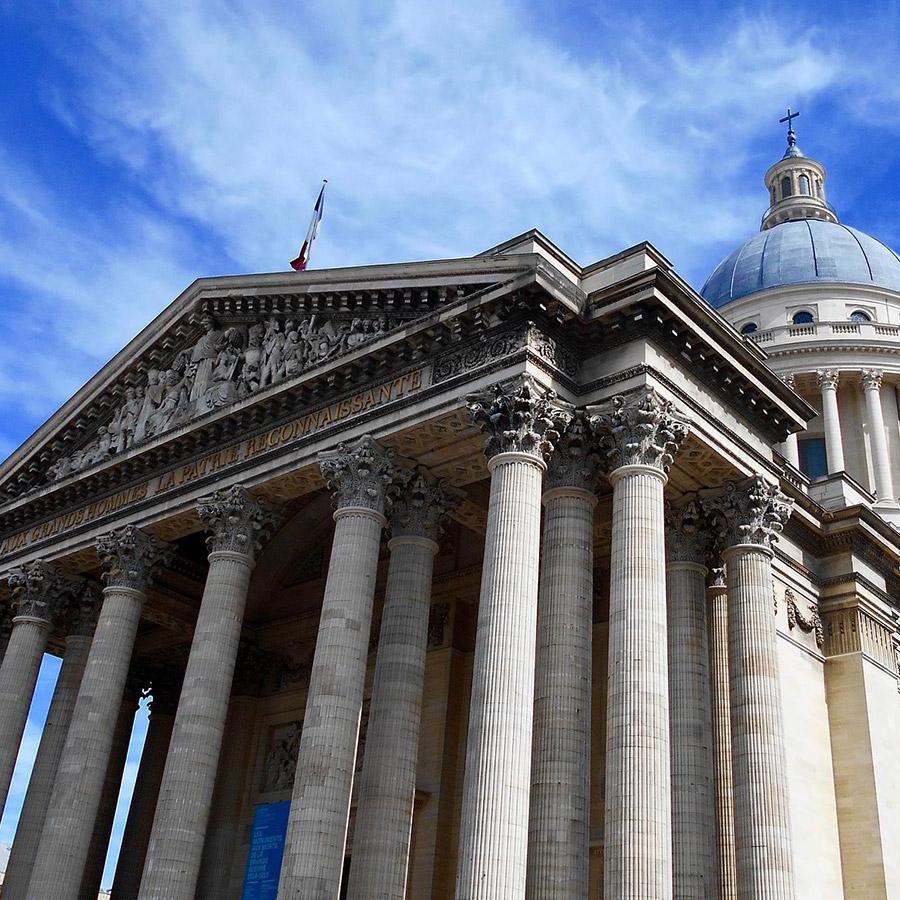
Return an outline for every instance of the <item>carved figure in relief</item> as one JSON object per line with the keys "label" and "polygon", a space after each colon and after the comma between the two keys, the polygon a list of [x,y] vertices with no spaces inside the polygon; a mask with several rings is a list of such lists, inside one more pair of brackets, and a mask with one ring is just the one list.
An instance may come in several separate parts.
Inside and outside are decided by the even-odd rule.
{"label": "carved figure in relief", "polygon": [[158,369],[150,369],[147,374],[147,385],[145,389],[141,406],[137,419],[133,436],[134,443],[139,443],[146,438],[148,421],[162,401],[163,387],[160,382],[161,374]]}
{"label": "carved figure in relief", "polygon": [[218,355],[211,376],[212,383],[202,399],[206,410],[221,407],[238,399],[238,385],[235,377],[242,358],[242,337],[238,329],[229,329],[226,333],[226,343]]}
{"label": "carved figure in relief", "polygon": [[267,792],[274,791],[290,790],[293,785],[302,727],[302,722],[295,722],[276,730],[273,735],[272,748],[266,761],[265,768],[263,790]]}
{"label": "carved figure in relief", "polygon": [[281,330],[281,324],[279,320],[273,317],[266,324],[266,331],[263,343],[265,358],[260,377],[260,387],[274,384],[281,380],[282,370],[283,350],[285,343],[285,337]]}
{"label": "carved figure in relief", "polygon": [[189,399],[194,400],[203,396],[210,381],[215,362],[225,343],[224,333],[216,327],[215,321],[211,315],[205,314],[200,319],[205,332],[193,347],[190,358],[192,382]]}
{"label": "carved figure in relief", "polygon": [[147,432],[149,436],[154,436],[166,430],[172,421],[180,404],[185,405],[188,399],[188,392],[185,379],[180,372],[173,368],[166,371],[163,377],[163,385],[162,398],[159,406],[150,418],[147,424]]}
{"label": "carved figure in relief", "polygon": [[167,370],[148,369],[146,386],[127,389],[122,403],[92,442],[48,466],[50,480],[60,479],[152,438],[195,417],[248,396],[261,388],[293,378],[333,357],[355,349],[387,332],[390,326],[386,317],[319,321],[317,315],[299,319],[270,316],[265,322],[222,328],[209,313],[201,317],[204,333],[194,344],[178,353]]}
{"label": "carved figure in relief", "polygon": [[132,445],[137,422],[143,403],[143,395],[139,396],[137,391],[133,388],[127,388],[125,394],[125,402],[121,408],[118,423],[117,444],[116,448],[117,452],[126,449]]}

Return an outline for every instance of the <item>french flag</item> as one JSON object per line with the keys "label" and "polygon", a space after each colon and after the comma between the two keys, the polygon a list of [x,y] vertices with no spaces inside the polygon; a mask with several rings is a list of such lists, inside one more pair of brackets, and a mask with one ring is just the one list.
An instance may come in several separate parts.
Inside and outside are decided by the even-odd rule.
{"label": "french flag", "polygon": [[327,179],[323,179],[323,184],[317,199],[307,234],[298,255],[290,264],[295,271],[303,271],[307,268],[313,244],[318,234],[323,215],[324,203],[324,193]]}

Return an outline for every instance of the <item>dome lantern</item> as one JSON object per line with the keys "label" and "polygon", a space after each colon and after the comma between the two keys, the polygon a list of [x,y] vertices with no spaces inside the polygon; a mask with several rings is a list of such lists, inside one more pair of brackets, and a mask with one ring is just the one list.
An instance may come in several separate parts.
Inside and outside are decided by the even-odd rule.
{"label": "dome lantern", "polygon": [[764,231],[786,221],[804,219],[817,219],[838,224],[839,219],[827,200],[825,191],[826,169],[821,163],[805,156],[797,144],[796,134],[791,121],[800,114],[788,108],[788,114],[779,121],[788,124],[787,142],[788,146],[783,158],[768,169],[765,176],[765,182],[769,191],[770,205],[762,220],[760,230]]}

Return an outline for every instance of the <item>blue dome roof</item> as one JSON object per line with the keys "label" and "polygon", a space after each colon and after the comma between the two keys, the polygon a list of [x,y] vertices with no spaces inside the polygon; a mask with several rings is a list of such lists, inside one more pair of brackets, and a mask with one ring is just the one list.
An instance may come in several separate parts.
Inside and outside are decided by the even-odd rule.
{"label": "blue dome roof", "polygon": [[827,283],[853,283],[881,287],[900,292],[900,258],[888,247],[872,237],[845,225],[814,219],[804,219],[784,222],[754,236],[718,265],[700,292],[712,306],[717,308],[749,294],[785,285]]}

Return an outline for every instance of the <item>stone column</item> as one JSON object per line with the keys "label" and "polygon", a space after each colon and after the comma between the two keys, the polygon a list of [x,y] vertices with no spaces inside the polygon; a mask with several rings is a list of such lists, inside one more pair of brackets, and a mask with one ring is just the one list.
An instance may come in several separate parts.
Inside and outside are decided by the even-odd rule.
{"label": "stone column", "polygon": [[76,900],[90,847],[90,840],[100,803],[114,738],[115,727],[124,694],[135,637],[148,584],[155,567],[168,561],[174,549],[130,525],[101,537],[97,546],[107,579],[102,606],[59,766],[29,889],[29,897],[52,897],[56,900]]}
{"label": "stone column", "polygon": [[709,604],[710,694],[711,698],[715,781],[716,785],[716,822],[719,893],[721,900],[736,900],[737,894],[735,863],[733,809],[734,800],[731,761],[731,721],[728,660],[728,596],[724,566],[712,569],[707,595]]}
{"label": "stone column", "polygon": [[251,572],[263,538],[274,524],[274,517],[243,488],[237,485],[199,500],[198,511],[209,531],[209,568],[182,687],[139,892],[139,900],[193,900],[214,787]]}
{"label": "stone column", "polygon": [[457,900],[521,900],[525,897],[531,771],[529,750],[532,742],[542,480],[547,456],[571,418],[571,406],[557,401],[554,395],[527,376],[468,398],[472,416],[490,436],[486,448],[491,479],[472,681],[458,864]]}
{"label": "stone column", "polygon": [[271,664],[271,658],[252,644],[242,643],[239,649],[215,789],[197,886],[197,900],[216,900],[228,896],[235,873],[242,871],[241,834],[242,828],[240,818],[245,787],[253,768],[252,754],[255,748],[255,726],[259,691]]}
{"label": "stone column", "polygon": [[88,584],[66,611],[65,622],[67,634],[63,658],[16,830],[3,885],[3,900],[27,900],[27,890],[51,795],[52,789],[86,663],[100,605],[101,594],[98,586]]}
{"label": "stone column", "polygon": [[40,667],[54,616],[73,591],[80,590],[80,582],[65,577],[51,566],[38,562],[13,571],[9,578],[15,609],[9,641],[0,672],[0,815],[4,808]]}
{"label": "stone column", "polygon": [[527,886],[527,896],[536,900],[587,900],[589,883],[591,686],[593,586],[593,536],[597,458],[587,421],[577,413],[549,461],[544,484],[543,562],[539,581]]}
{"label": "stone column", "polygon": [[363,695],[372,610],[387,490],[396,472],[390,455],[367,435],[320,457],[320,467],[336,496],[335,529],[295,775],[289,824],[278,895],[281,900],[332,900],[337,894],[341,879]]}
{"label": "stone column", "polygon": [[[782,454],[789,463],[796,468],[799,468],[799,458],[798,435],[796,432],[789,435],[787,439],[782,443],[781,449]],[[783,381],[793,390],[795,389],[795,377],[793,373],[785,373],[780,376]]]}
{"label": "stone column", "polygon": [[392,537],[389,543],[390,556],[367,733],[365,755],[361,772],[347,900],[405,900],[419,744],[419,731],[424,680],[433,567],[441,518],[456,497],[444,484],[436,482],[424,469],[403,474],[398,481],[398,498],[390,513]]}
{"label": "stone column", "polygon": [[140,682],[131,677],[126,687],[115,724],[107,768],[92,832],[78,896],[79,900],[96,900],[99,892],[112,832],[135,716],[142,693]]}
{"label": "stone column", "polygon": [[865,398],[873,458],[873,466],[875,489],[878,505],[896,505],[891,472],[891,464],[885,430],[881,399],[882,371],[875,369],[863,369],[861,375]]}
{"label": "stone column", "polygon": [[790,504],[778,488],[755,476],[739,487],[730,484],[721,502],[723,531],[727,531],[728,548],[724,551],[728,586],[729,670],[735,839],[738,897],[762,900],[793,900],[795,891],[786,770],[783,717],[777,661],[777,636],[773,605],[774,591],[771,568],[771,544],[790,514]]}
{"label": "stone column", "polygon": [[706,565],[711,537],[698,502],[691,500],[686,504],[668,509],[666,537],[669,653],[670,715],[674,896],[682,900],[703,900],[718,896],[718,875],[716,861],[715,782],[713,768],[706,585]]}
{"label": "stone column", "polygon": [[0,613],[0,667],[2,664],[8,644],[12,628],[13,606],[11,602],[5,605]]}
{"label": "stone column", "polygon": [[644,389],[628,398],[619,395],[595,411],[591,421],[606,443],[613,489],[607,718],[604,869],[604,896],[618,900],[667,900],[672,897],[672,849],[669,715],[663,489],[672,455],[688,433],[688,425],[676,415],[671,403],[661,400],[652,389]]}
{"label": "stone column", "polygon": [[138,892],[169,745],[173,728],[178,694],[180,686],[166,679],[152,677],[152,698],[149,703],[150,715],[146,735],[124,831],[111,894],[118,900],[136,900]]}
{"label": "stone column", "polygon": [[837,389],[839,378],[839,371],[835,369],[819,369],[817,373],[817,382],[821,390],[827,461],[827,472],[831,474],[843,471],[845,467],[837,397]]}

